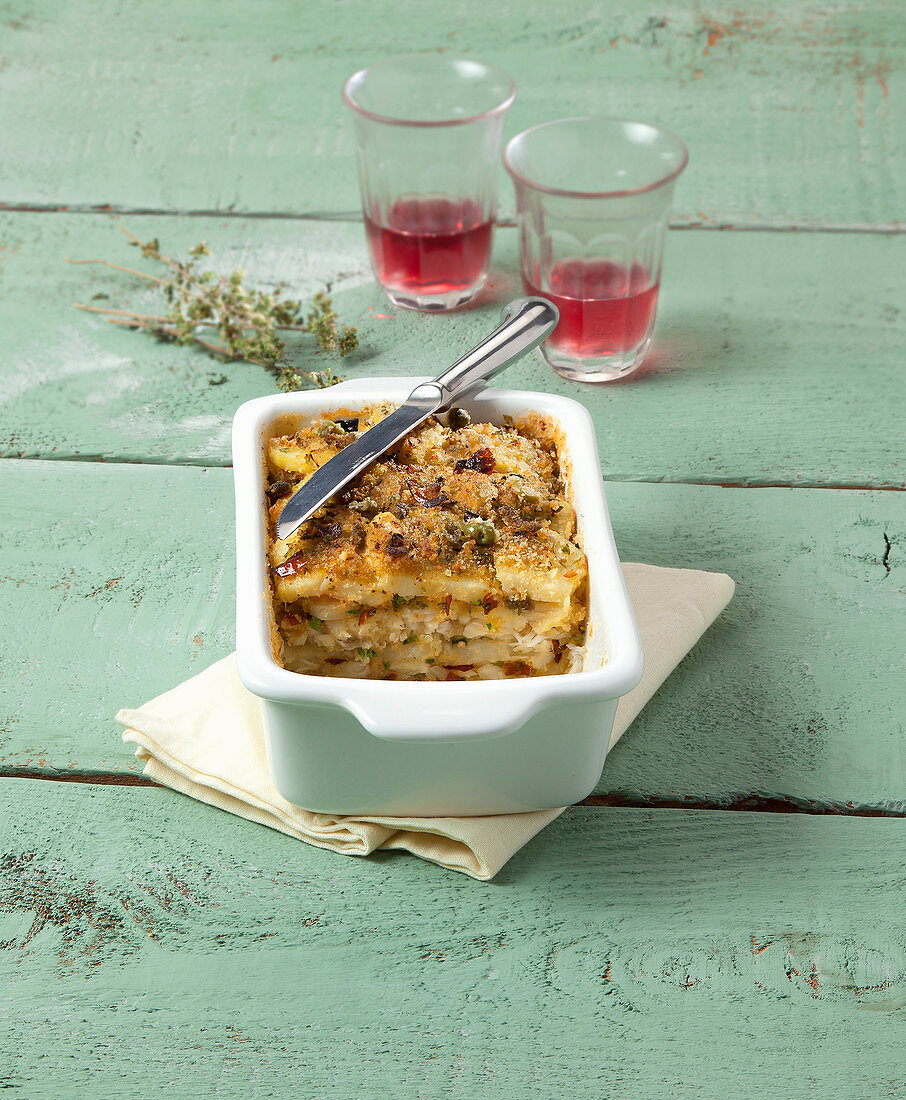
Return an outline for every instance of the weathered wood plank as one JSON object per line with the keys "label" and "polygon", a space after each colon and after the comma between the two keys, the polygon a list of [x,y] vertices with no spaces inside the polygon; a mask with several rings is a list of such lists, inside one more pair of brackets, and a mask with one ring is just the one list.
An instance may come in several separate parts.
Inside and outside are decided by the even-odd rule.
{"label": "weathered wood plank", "polygon": [[642,713],[607,762],[601,785],[608,790],[681,798],[705,790],[731,800],[749,793],[840,804],[873,805],[906,810],[906,680],[902,670],[906,647],[906,499],[902,494],[780,489],[742,490],[612,484],[607,487],[617,542],[624,559],[716,569],[733,575],[738,589],[726,613]]}
{"label": "weathered wood plank", "polygon": [[[901,409],[906,393],[902,364],[906,314],[898,307],[906,288],[906,239],[844,235],[712,234],[673,233],[669,245],[655,344],[646,371],[621,385],[581,386],[558,378],[534,355],[506,372],[507,385],[559,392],[582,400],[594,415],[606,478],[760,484],[904,486]],[[0,325],[4,333],[4,367],[0,381],[0,453],[15,456],[103,458],[214,465],[229,462],[229,420],[240,401],[272,391],[274,382],[263,370],[241,363],[223,366],[190,349],[167,346],[72,309],[69,303],[106,292],[114,304],[155,311],[155,298],[120,272],[65,264],[62,257],[109,256],[128,265],[142,260],[125,243],[112,218],[16,214],[0,218]],[[158,237],[177,254],[206,238],[224,271],[241,264],[255,283],[284,278],[303,297],[331,282],[340,314],[361,328],[362,350],[340,367],[348,375],[434,373],[487,331],[502,303],[516,292],[516,232],[498,231],[492,281],[479,308],[441,317],[392,309],[369,275],[361,226],[344,223],[304,223],[270,220],[143,218],[129,223],[138,233]],[[306,369],[325,365],[311,344],[302,344],[300,360]]]}
{"label": "weathered wood plank", "polygon": [[[215,5],[162,0],[136,7],[102,0],[70,5],[51,0],[6,0],[0,94],[7,105],[0,140],[0,198],[10,203],[111,204],[169,210],[350,211],[358,209],[351,128],[338,94],[343,81],[355,68],[386,55],[434,50],[478,56],[512,73],[520,95],[507,120],[507,136],[538,121],[591,112],[650,119],[675,130],[691,146],[692,164],[677,193],[677,220],[689,224],[888,224],[901,218],[904,205],[903,140],[895,109],[905,90],[906,25],[899,0],[873,0],[856,8],[839,0],[816,7],[807,0],[696,3],[623,0],[553,6],[540,0],[491,6],[472,0],[440,6],[427,0],[408,0],[378,8],[361,0],[301,9],[291,0],[260,0],[251,19],[246,3],[224,0]],[[504,209],[513,202],[505,185]]]}
{"label": "weathered wood plank", "polygon": [[[746,490],[625,483],[607,487],[617,538],[624,559],[725,571],[737,580],[737,593],[727,611],[644,712],[608,760],[598,793],[725,801],[754,793],[791,799],[899,809],[906,807],[906,751],[903,665],[906,498],[903,494],[809,490]],[[8,461],[0,464],[0,494],[5,502],[0,558],[4,651],[0,713],[0,765],[64,771],[133,771],[136,764],[111,717],[121,705],[138,705],[230,651],[233,644],[233,527],[230,471],[215,469]],[[45,502],[53,498],[55,515],[48,521]]]}
{"label": "weathered wood plank", "polygon": [[906,822],[678,811],[571,810],[541,834],[487,886],[396,853],[358,861],[314,849],[163,790],[116,790],[7,779],[0,782],[0,935],[2,1084],[31,1097],[57,1096],[85,1086],[104,1096],[145,1096],[165,1090],[212,1096],[285,1096],[288,1080],[305,1095],[500,1097],[663,1097],[740,1098],[767,1094],[833,1100],[902,1095],[906,1041],[906,940],[900,919]]}
{"label": "weathered wood plank", "polygon": [[[235,633],[235,558],[230,473],[224,470],[41,463],[0,463],[4,520],[0,537],[4,672],[6,705],[0,738],[0,764],[18,763],[64,769],[85,761],[92,769],[132,767],[112,722],[111,700],[118,694],[159,690],[233,650]],[[43,490],[53,497],[52,516],[38,497]],[[22,739],[36,747],[21,754],[15,747]]]}
{"label": "weathered wood plank", "polygon": [[[229,422],[238,403],[275,390],[273,378],[260,367],[241,363],[226,364],[118,327],[72,308],[74,302],[88,303],[96,294],[110,297],[90,303],[159,313],[160,297],[148,293],[142,280],[104,267],[67,265],[65,259],[107,258],[125,266],[155,271],[117,229],[120,219],[64,218],[17,214],[4,216],[0,230],[0,321],[4,334],[0,383],[0,451],[4,454],[218,464],[229,463]],[[243,267],[252,285],[272,285],[282,279],[302,298],[329,287],[370,282],[361,227],[353,224],[267,222],[264,234],[254,231],[255,221],[239,223],[172,217],[135,220],[128,225],[145,239],[158,235],[163,247],[180,256],[201,240],[208,240],[224,270]],[[307,370],[338,363],[319,355],[311,338],[302,338],[299,362]]]}

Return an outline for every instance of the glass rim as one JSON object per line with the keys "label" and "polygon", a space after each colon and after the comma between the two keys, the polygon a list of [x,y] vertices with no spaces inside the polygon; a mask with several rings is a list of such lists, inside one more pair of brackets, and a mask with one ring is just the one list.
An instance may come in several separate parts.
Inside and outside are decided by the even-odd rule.
{"label": "glass rim", "polygon": [[[507,142],[502,157],[504,165],[510,176],[537,191],[564,197],[598,199],[627,197],[656,190],[677,178],[685,168],[689,159],[688,149],[684,143],[670,131],[662,127],[635,119],[620,118],[609,116],[588,115],[557,119],[537,124],[522,131]],[[515,143],[527,135],[543,128],[567,123],[596,121],[628,124],[645,127],[667,137],[677,144],[681,153],[681,162],[673,171],[648,184],[632,188],[600,191],[576,190],[561,188],[536,182],[515,169],[511,162],[510,152]]]}
{"label": "glass rim", "polygon": [[[426,128],[463,125],[480,121],[506,111],[514,102],[516,95],[516,85],[512,78],[501,70],[484,62],[463,56],[434,58],[429,54],[413,54],[383,59],[353,73],[343,84],[341,94],[344,102],[354,113],[373,121],[391,125]],[[355,101],[350,90],[352,83],[377,67],[395,62],[413,60],[417,58],[451,62],[464,61],[482,66],[486,71],[498,75],[509,87],[509,94],[496,106],[470,116],[433,120],[402,119],[391,115],[384,115],[363,107]]]}

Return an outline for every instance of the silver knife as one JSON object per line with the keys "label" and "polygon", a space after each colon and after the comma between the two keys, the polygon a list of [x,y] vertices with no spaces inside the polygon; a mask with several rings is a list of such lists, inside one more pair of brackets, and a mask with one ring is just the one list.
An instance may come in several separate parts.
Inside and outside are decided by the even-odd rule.
{"label": "silver knife", "polygon": [[552,303],[542,297],[527,297],[513,300],[503,310],[499,327],[435,379],[417,386],[402,405],[317,469],[285,505],[276,526],[277,538],[286,539],[335,494],[377,458],[429,417],[478,390],[493,376],[542,342],[555,326],[559,318],[558,310]]}

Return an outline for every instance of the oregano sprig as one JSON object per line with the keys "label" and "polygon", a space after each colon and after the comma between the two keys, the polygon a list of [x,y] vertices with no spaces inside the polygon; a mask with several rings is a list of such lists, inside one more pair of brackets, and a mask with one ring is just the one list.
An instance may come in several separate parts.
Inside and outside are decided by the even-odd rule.
{"label": "oregano sprig", "polygon": [[[282,284],[270,291],[246,287],[241,268],[224,277],[200,267],[200,260],[211,253],[203,241],[190,250],[186,259],[176,260],[162,253],[157,237],[144,242],[120,226],[134,247],[139,247],[144,258],[158,261],[170,270],[165,278],[119,265],[104,259],[66,260],[78,264],[101,264],[142,278],[159,285],[168,309],[159,315],[74,303],[78,309],[105,315],[108,322],[143,331],[157,338],[186,345],[197,345],[220,359],[240,359],[258,364],[275,373],[279,389],[288,390],[328,386],[343,380],[330,369],[303,371],[284,360],[286,345],[277,332],[296,331],[312,334],[323,351],[346,357],[358,347],[357,328],[339,324],[339,319],[326,292],[315,293],[307,315],[301,302],[284,296]],[[216,329],[219,343],[203,339],[198,332],[207,328]]]}

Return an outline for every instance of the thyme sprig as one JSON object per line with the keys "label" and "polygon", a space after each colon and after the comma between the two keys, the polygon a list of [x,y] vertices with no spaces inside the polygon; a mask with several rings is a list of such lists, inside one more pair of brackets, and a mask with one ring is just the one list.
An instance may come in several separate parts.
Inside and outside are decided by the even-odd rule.
{"label": "thyme sprig", "polygon": [[[277,332],[296,331],[313,335],[320,349],[346,357],[358,347],[357,328],[341,325],[330,299],[323,291],[315,294],[307,314],[301,302],[284,296],[282,284],[270,292],[247,287],[241,268],[224,277],[199,267],[201,259],[211,253],[203,242],[191,249],[186,260],[176,260],[161,253],[158,238],[143,242],[121,226],[131,245],[140,249],[144,258],[158,261],[170,269],[166,278],[119,265],[105,259],[69,260],[73,264],[99,264],[143,278],[159,286],[167,305],[166,313],[154,314],[74,303],[79,310],[105,315],[109,323],[143,331],[157,338],[186,345],[198,345],[216,358],[239,359],[261,365],[275,374],[279,389],[288,390],[330,386],[343,379],[330,369],[303,371],[284,360],[286,345]],[[198,331],[207,328],[216,329],[219,343],[202,338]]]}

